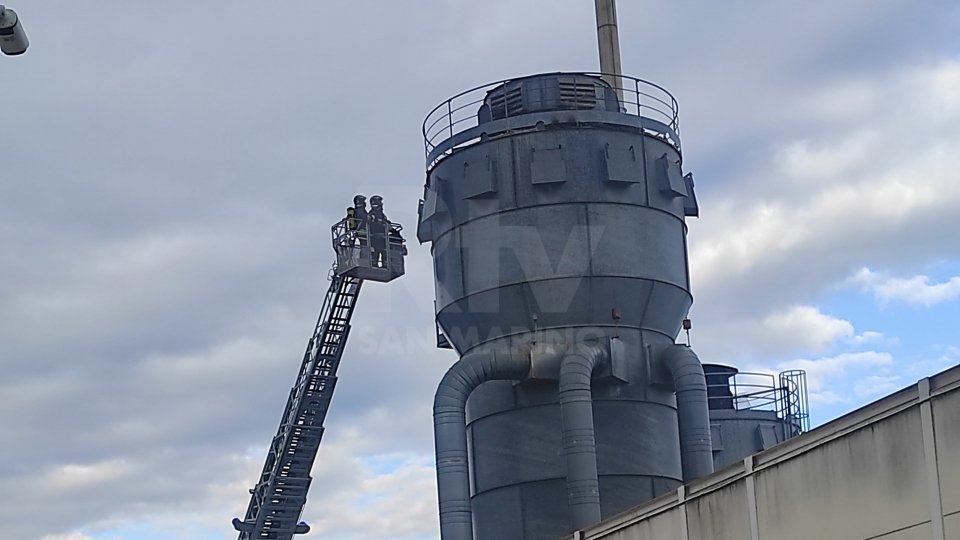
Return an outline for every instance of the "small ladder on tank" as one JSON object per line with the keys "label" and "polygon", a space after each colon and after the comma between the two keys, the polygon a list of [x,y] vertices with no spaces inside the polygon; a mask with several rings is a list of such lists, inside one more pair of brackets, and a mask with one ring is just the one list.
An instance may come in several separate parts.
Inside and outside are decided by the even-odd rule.
{"label": "small ladder on tank", "polygon": [[244,520],[233,519],[234,528],[240,532],[239,540],[291,540],[295,534],[309,533],[309,526],[299,521],[312,480],[310,474],[324,430],[323,424],[337,381],[336,374],[349,332],[352,315],[363,279],[334,273],[313,335],[308,343],[296,384],[292,387],[278,431],[272,442],[259,482],[250,492],[252,496]]}

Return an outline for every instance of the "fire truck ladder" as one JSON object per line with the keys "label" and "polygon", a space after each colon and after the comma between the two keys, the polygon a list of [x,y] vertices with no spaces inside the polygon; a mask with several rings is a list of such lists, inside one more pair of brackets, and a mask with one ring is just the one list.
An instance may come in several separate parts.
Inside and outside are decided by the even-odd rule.
{"label": "fire truck ladder", "polygon": [[292,388],[276,435],[273,439],[258,483],[250,491],[252,496],[243,520],[233,519],[234,528],[240,532],[239,540],[269,539],[274,540],[291,540],[294,535],[309,532],[309,526],[299,521],[311,482],[310,474],[324,430],[323,424],[337,381],[336,373],[344,350],[350,328],[350,323],[363,280],[355,277],[333,273],[314,333],[308,343],[296,383]]}
{"label": "fire truck ladder", "polygon": [[330,278],[331,282],[325,297],[318,320],[307,346],[296,382],[292,388],[277,432],[272,441],[259,481],[250,491],[251,497],[244,519],[234,518],[232,524],[239,533],[239,540],[292,540],[294,535],[307,533],[311,528],[300,520],[312,479],[310,474],[324,431],[324,422],[337,381],[337,372],[350,330],[350,324],[361,287],[365,280],[388,282],[404,274],[404,257],[407,253],[400,224],[384,220],[357,225],[356,220],[348,217],[331,226],[332,244],[337,256]]}

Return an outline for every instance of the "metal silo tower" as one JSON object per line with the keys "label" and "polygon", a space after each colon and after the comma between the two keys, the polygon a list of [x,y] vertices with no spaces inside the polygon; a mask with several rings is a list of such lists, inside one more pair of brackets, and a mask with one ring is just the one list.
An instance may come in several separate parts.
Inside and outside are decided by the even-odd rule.
{"label": "metal silo tower", "polygon": [[702,366],[691,348],[674,342],[692,302],[688,271],[685,217],[698,215],[693,178],[683,172],[677,102],[657,84],[619,74],[619,57],[603,56],[605,40],[616,51],[616,30],[612,2],[598,2],[598,27],[604,66],[613,65],[609,74],[551,73],[500,81],[459,94],[434,109],[425,121],[427,177],[417,239],[432,244],[436,289],[437,322],[444,340],[461,355],[441,382],[435,398],[434,415],[442,539],[552,539],[633,506],[713,471],[706,383]]}

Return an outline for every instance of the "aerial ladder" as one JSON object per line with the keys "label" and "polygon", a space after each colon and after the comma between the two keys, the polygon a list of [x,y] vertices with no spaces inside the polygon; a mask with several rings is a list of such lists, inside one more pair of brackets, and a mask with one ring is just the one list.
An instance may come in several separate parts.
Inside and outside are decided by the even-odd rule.
{"label": "aerial ladder", "polygon": [[324,431],[324,422],[337,381],[337,372],[349,334],[351,320],[361,288],[365,280],[388,282],[403,275],[406,249],[399,224],[383,220],[356,220],[348,210],[348,216],[331,227],[333,246],[337,256],[329,277],[330,283],[315,327],[307,345],[295,384],[291,388],[278,430],[270,445],[263,469],[255,486],[250,491],[251,497],[244,519],[233,518],[233,526],[239,533],[239,540],[291,540],[294,535],[307,533],[311,528],[300,519],[312,480],[310,475]]}

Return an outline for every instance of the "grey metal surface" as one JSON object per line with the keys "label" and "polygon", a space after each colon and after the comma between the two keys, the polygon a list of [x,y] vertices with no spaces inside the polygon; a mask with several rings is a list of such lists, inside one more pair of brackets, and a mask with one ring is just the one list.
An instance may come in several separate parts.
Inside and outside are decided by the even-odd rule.
{"label": "grey metal surface", "polygon": [[[960,538],[960,438],[957,427],[960,419],[960,367],[955,367],[893,394],[812,431],[757,454],[708,477],[583,531],[580,540],[630,540],[655,537],[659,540],[728,539],[754,538],[758,540],[857,539],[939,540]],[[654,530],[656,536],[644,536]]]}
{"label": "grey metal surface", "polygon": [[704,369],[707,382],[714,468],[719,469],[741,461],[745,457],[773,446],[809,430],[809,419],[807,408],[806,378],[803,370],[794,370],[777,375],[762,373],[741,372],[733,367],[715,364],[704,364]]}
{"label": "grey metal surface", "polygon": [[[495,382],[482,384],[469,398],[467,409],[468,435],[476,539],[553,539],[573,529],[568,501],[558,385],[559,365],[551,372],[535,360],[532,369],[535,373],[521,383]],[[680,485],[682,476],[675,397],[668,377],[658,372],[654,386],[644,383],[650,376],[645,362],[633,361],[642,349],[639,336],[631,337],[622,332],[620,338],[626,341],[623,371],[612,369],[605,360],[594,372],[591,391],[596,448],[596,460],[601,499],[601,517],[608,517],[630,508],[639,502],[670,491]],[[657,343],[656,336],[650,336],[650,342]]]}
{"label": "grey metal surface", "polygon": [[[423,133],[428,171],[442,158],[462,147],[474,144],[482,138],[494,136],[541,123],[548,124],[567,121],[571,118],[564,111],[549,113],[525,114],[487,122],[481,113],[490,93],[511,83],[517,79],[509,79],[479,86],[456,95],[435,107],[427,116],[423,124]],[[621,74],[619,78],[622,84],[621,88],[614,88],[620,96],[619,111],[581,110],[577,118],[583,121],[623,126],[642,130],[645,134],[668,142],[680,151],[678,107],[676,100],[666,89],[654,83]],[[533,76],[538,77],[571,76],[582,80],[584,85],[591,88],[608,73],[552,73]],[[586,109],[597,109],[591,105]]]}
{"label": "grey metal surface", "polygon": [[710,415],[708,405],[706,381],[701,363],[690,347],[683,345],[673,345],[663,352],[662,358],[673,379],[676,394],[683,480],[688,482],[713,473],[713,459],[711,441]]}
{"label": "grey metal surface", "polygon": [[[538,316],[538,329],[611,325],[610,308],[621,307],[620,326],[654,330],[673,338],[692,301],[688,285],[683,198],[669,191],[672,177],[682,182],[678,153],[671,145],[638,133],[560,126],[545,131],[522,133],[466,148],[439,162],[430,174],[420,225],[420,239],[433,241],[439,325],[456,349],[462,352],[489,340],[534,330],[533,314]],[[478,186],[496,186],[496,190],[475,195]],[[620,175],[611,180],[611,169]]]}
{"label": "grey metal surface", "polygon": [[[482,382],[483,371],[450,372],[443,385],[461,385],[449,398],[437,442],[443,540],[487,539],[547,540],[677,487],[682,480],[681,439],[685,447],[689,478],[711,468],[704,374],[696,385],[695,356],[673,351],[674,339],[691,304],[684,220],[695,205],[691,183],[682,172],[675,100],[657,86],[625,77],[634,87],[632,102],[611,103],[611,87],[598,77],[581,74],[547,74],[481,87],[466,104],[450,99],[424,122],[429,171],[417,229],[420,242],[432,242],[436,289],[437,320],[445,340],[466,359],[505,347],[514,352],[527,351],[530,371],[518,381]],[[561,359],[585,346],[601,352],[583,364]],[[677,382],[684,421],[678,424]],[[472,509],[472,530],[466,520]]]}
{"label": "grey metal surface", "polygon": [[736,410],[711,410],[710,414],[711,434],[714,468],[718,470],[739,462],[746,457],[760,451],[768,449],[794,436],[786,423],[772,411]]}
{"label": "grey metal surface", "polygon": [[570,512],[571,525],[576,529],[601,521],[600,493],[592,398],[592,381],[594,370],[598,368],[605,355],[604,349],[595,345],[579,344],[566,353],[561,364],[558,387],[562,430],[562,444],[565,466],[567,501]]}
{"label": "grey metal surface", "polygon": [[598,40],[598,47],[601,72],[609,74],[603,78],[611,85],[618,88],[622,86],[620,75],[622,74],[616,4],[615,0],[595,0],[595,6]]}
{"label": "grey metal surface", "polygon": [[435,396],[433,411],[441,535],[443,539],[458,540],[472,540],[473,534],[465,413],[466,400],[475,388],[485,382],[495,380],[519,380],[524,378],[530,370],[530,358],[525,352],[502,348],[480,351],[466,355],[450,368],[441,381]]}

